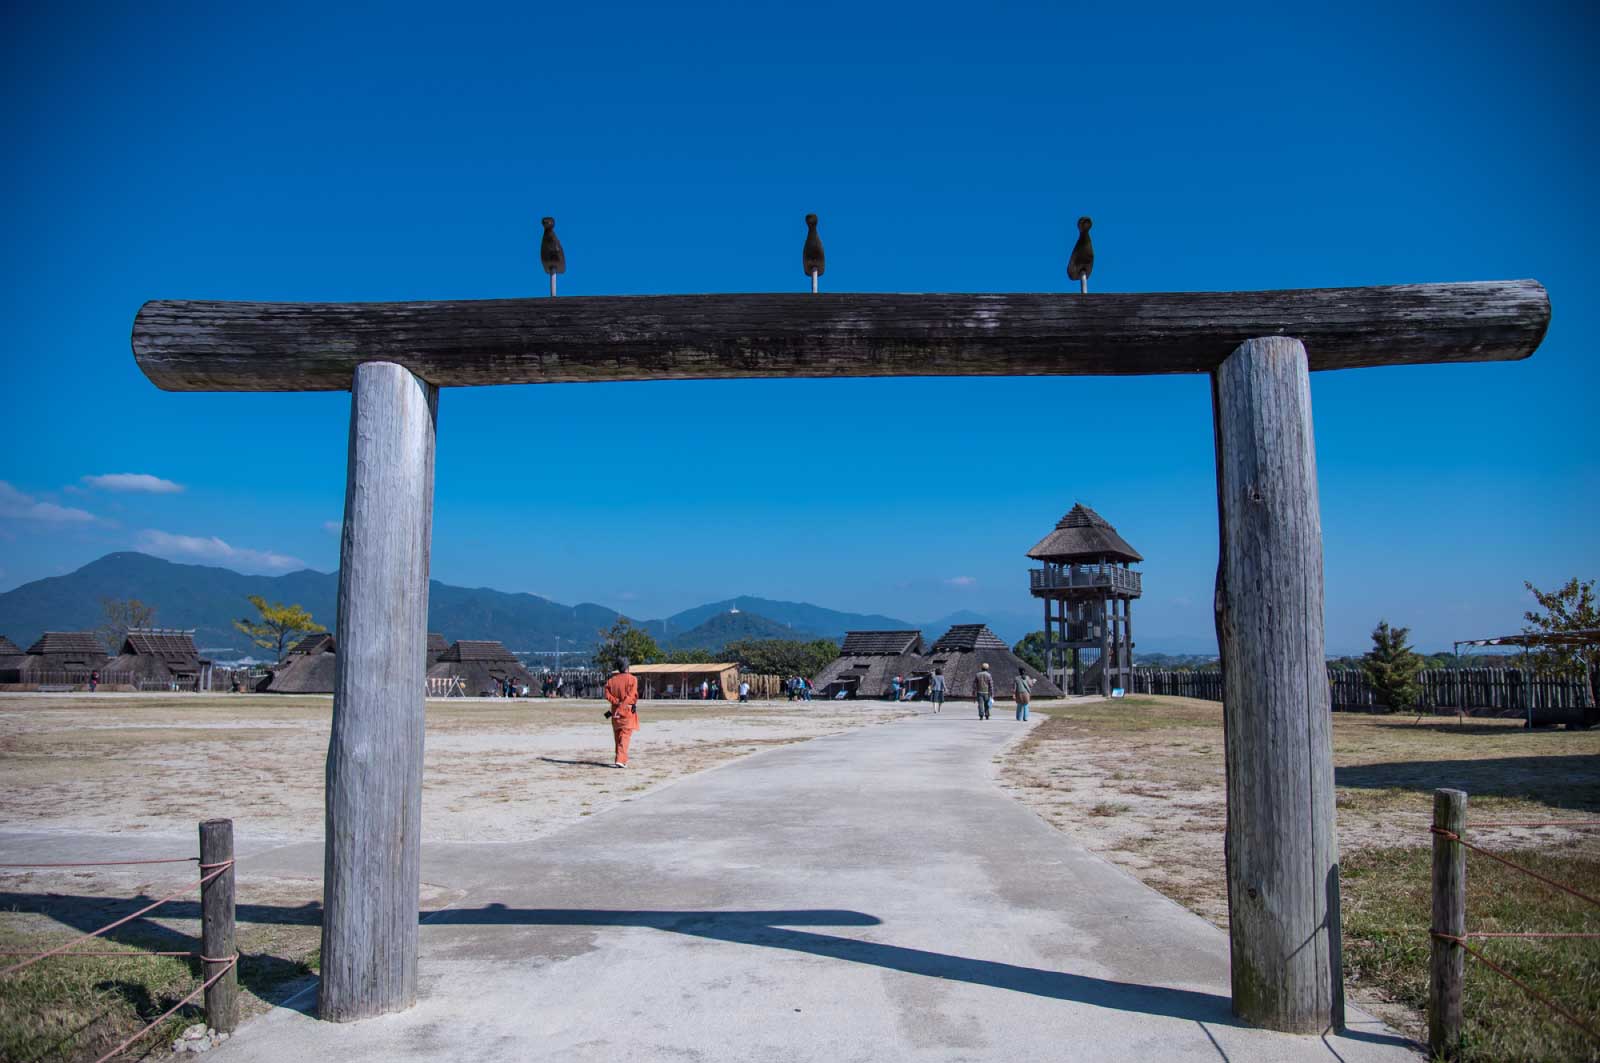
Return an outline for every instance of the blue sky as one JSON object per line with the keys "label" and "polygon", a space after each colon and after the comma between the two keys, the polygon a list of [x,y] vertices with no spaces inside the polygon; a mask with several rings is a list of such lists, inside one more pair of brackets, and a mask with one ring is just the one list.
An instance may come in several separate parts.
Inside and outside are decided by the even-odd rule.
{"label": "blue sky", "polygon": [[[1195,6],[916,5],[600,4],[352,10],[339,5],[8,6],[4,15],[5,277],[7,415],[0,423],[0,590],[127,548],[258,571],[336,567],[348,395],[166,395],[142,378],[127,347],[134,312],[149,297],[338,301],[538,295],[538,217],[554,214],[569,257],[563,295],[798,290],[805,212],[821,214],[830,290],[1062,290],[1077,215],[1095,216],[1096,291],[1240,289],[1536,277],[1550,288],[1555,317],[1544,347],[1528,362],[1338,372],[1313,377],[1332,649],[1358,648],[1379,616],[1410,627],[1425,646],[1518,628],[1526,578],[1543,585],[1600,574],[1600,430],[1596,430],[1595,95],[1596,20],[1590,5],[1266,6],[1217,14]],[[1104,513],[1148,559],[1136,634],[1208,635],[1216,540],[1209,400],[1204,377],[700,382],[447,390],[441,401],[433,574],[444,581],[600,602],[648,617],[744,592],[923,620],[957,609],[1029,611],[1023,553],[1078,499]]]}

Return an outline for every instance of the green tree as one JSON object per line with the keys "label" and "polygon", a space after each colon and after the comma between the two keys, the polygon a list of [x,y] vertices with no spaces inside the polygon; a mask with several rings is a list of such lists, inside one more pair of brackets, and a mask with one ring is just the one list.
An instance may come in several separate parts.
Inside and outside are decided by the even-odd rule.
{"label": "green tree", "polygon": [[1041,673],[1046,671],[1045,651],[1046,647],[1047,633],[1042,630],[1028,633],[1011,649],[1016,656]]}
{"label": "green tree", "polygon": [[101,598],[104,621],[97,630],[113,656],[118,653],[129,630],[153,627],[156,612],[156,608],[137,599],[123,599]]}
{"label": "green tree", "polygon": [[322,631],[323,627],[315,621],[309,611],[300,606],[268,602],[262,595],[250,595],[247,600],[257,609],[259,620],[244,618],[233,621],[235,628],[248,636],[255,645],[274,650],[280,660],[284,657],[286,645],[297,636]]}
{"label": "green tree", "polygon": [[1422,667],[1422,660],[1408,644],[1409,628],[1391,627],[1386,620],[1380,620],[1372,634],[1373,648],[1361,659],[1361,666],[1378,702],[1392,711],[1406,710],[1415,705],[1421,692],[1418,675]]}
{"label": "green tree", "polygon": [[650,663],[661,660],[664,654],[649,632],[635,626],[631,620],[621,615],[611,628],[599,632],[600,642],[595,651],[595,660],[602,670],[608,672],[615,671],[621,660],[626,659],[632,664]]}
{"label": "green tree", "polygon": [[1535,598],[1544,612],[1527,611],[1524,634],[1544,636],[1570,635],[1587,631],[1588,636],[1563,645],[1546,643],[1533,657],[1535,668],[1548,674],[1584,675],[1589,688],[1591,705],[1585,712],[1584,725],[1600,724],[1600,633],[1600,612],[1596,609],[1595,580],[1581,581],[1576,576],[1556,590],[1544,593],[1525,580],[1525,587]]}
{"label": "green tree", "polygon": [[839,645],[831,639],[820,639],[808,641],[773,639],[747,639],[728,642],[720,655],[722,659],[734,661],[754,673],[768,675],[813,677],[839,655]]}

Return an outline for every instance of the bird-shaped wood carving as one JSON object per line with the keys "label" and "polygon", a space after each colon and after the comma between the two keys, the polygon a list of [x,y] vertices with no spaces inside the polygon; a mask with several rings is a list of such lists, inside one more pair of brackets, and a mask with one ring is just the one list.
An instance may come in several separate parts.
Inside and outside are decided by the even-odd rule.
{"label": "bird-shaped wood carving", "polygon": [[816,214],[807,214],[804,218],[809,229],[803,248],[802,258],[804,271],[811,279],[813,294],[818,290],[817,278],[825,272],[825,256],[822,242],[817,230],[818,218]]}
{"label": "bird-shaped wood carving", "polygon": [[1079,236],[1072,250],[1067,268],[1069,278],[1080,281],[1082,292],[1087,293],[1087,281],[1094,268],[1094,252],[1089,233],[1092,226],[1092,218],[1085,216],[1078,219]]}
{"label": "bird-shaped wood carving", "polygon": [[546,216],[541,221],[544,230],[540,248],[540,257],[543,268],[550,278],[550,296],[556,295],[556,276],[566,272],[566,262],[562,245],[554,230],[555,218]]}

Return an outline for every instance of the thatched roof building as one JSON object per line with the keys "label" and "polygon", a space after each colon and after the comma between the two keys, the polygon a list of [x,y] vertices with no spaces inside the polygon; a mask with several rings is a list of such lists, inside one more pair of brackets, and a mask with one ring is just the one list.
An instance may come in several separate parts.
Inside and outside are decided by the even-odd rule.
{"label": "thatched roof building", "polygon": [[0,683],[12,683],[20,680],[20,668],[25,656],[24,651],[7,637],[0,635]]}
{"label": "thatched roof building", "polygon": [[460,640],[446,648],[427,672],[428,679],[460,678],[463,693],[467,696],[490,696],[500,693],[502,682],[508,678],[518,687],[536,688],[537,682],[512,653],[497,641]]}
{"label": "thatched roof building", "polygon": [[193,640],[192,632],[156,629],[132,629],[124,636],[118,655],[106,664],[104,671],[130,674],[136,682],[171,682],[192,683],[199,679],[210,662],[202,660]]}
{"label": "thatched roof building", "polygon": [[1011,699],[1014,695],[1014,680],[1020,671],[1033,680],[1032,693],[1034,697],[1061,697],[1061,689],[1045,676],[1013,654],[1008,645],[983,624],[954,625],[934,645],[927,655],[929,669],[942,669],[946,684],[947,697],[955,699],[976,699],[975,679],[985,662],[994,678],[994,693],[996,698]]}
{"label": "thatched roof building", "polygon": [[272,669],[267,679],[256,688],[260,692],[291,694],[330,694],[334,692],[336,673],[336,638],[330,633],[322,632],[306,636],[294,645],[282,661]]}
{"label": "thatched roof building", "polygon": [[21,656],[24,651],[6,636],[0,634],[0,658],[15,656]]}
{"label": "thatched roof building", "polygon": [[26,652],[27,662],[24,668],[42,671],[87,671],[103,669],[109,659],[105,645],[95,632],[45,632]]}
{"label": "thatched roof building", "polygon": [[1143,558],[1108,522],[1093,510],[1079,503],[1058,521],[1053,531],[1028,551],[1027,557],[1065,563],[1103,558],[1109,561],[1132,563],[1142,562]]}
{"label": "thatched roof building", "polygon": [[932,670],[923,654],[921,631],[913,630],[847,632],[840,655],[812,679],[818,697],[834,698],[842,694],[847,698],[891,698],[894,679],[897,674],[910,689],[921,690]]}
{"label": "thatched roof building", "polygon": [[717,683],[719,700],[736,700],[739,680],[738,664],[734,663],[668,663],[632,665],[630,670],[638,680],[640,695],[642,699],[675,698],[699,699],[700,683]]}
{"label": "thatched roof building", "polygon": [[426,661],[426,667],[431,669],[438,661],[444,652],[448,649],[449,645],[443,634],[430,632],[427,636]]}

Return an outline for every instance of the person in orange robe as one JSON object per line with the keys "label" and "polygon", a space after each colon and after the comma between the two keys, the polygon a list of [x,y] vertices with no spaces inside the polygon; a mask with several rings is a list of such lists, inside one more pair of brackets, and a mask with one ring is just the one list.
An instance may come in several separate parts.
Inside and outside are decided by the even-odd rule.
{"label": "person in orange robe", "polygon": [[627,764],[629,747],[632,735],[639,727],[636,705],[638,698],[637,679],[629,673],[630,663],[625,658],[619,662],[618,671],[606,682],[604,694],[612,708],[606,715],[611,719],[614,735],[615,750],[614,767],[623,769]]}

